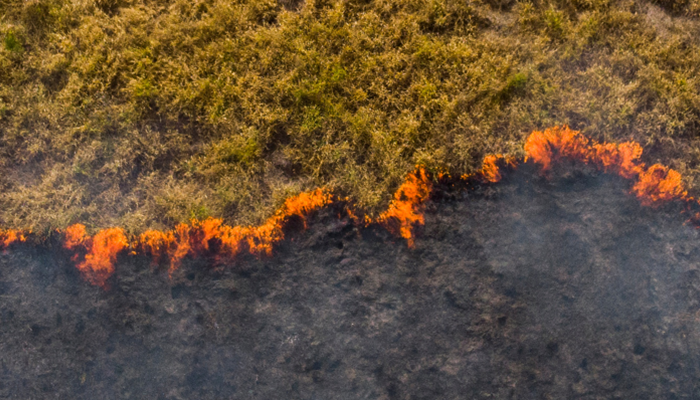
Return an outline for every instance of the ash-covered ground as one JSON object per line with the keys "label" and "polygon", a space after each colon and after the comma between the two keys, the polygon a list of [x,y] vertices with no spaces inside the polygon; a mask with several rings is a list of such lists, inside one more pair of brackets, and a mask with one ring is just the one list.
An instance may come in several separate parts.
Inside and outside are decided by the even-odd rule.
{"label": "ash-covered ground", "polygon": [[17,246],[0,257],[0,399],[629,399],[700,399],[700,237],[694,228],[685,226],[677,204],[658,209],[641,207],[624,180],[581,167],[561,166],[548,180],[540,176],[534,166],[524,165],[497,184],[476,186],[469,191],[443,190],[428,205],[426,220],[413,249],[381,228],[357,229],[330,209],[315,215],[307,232],[296,232],[267,259],[247,258],[213,267],[214,259],[188,260],[170,281],[166,272],[151,267],[148,258],[122,255],[108,291],[86,284],[59,246]]}

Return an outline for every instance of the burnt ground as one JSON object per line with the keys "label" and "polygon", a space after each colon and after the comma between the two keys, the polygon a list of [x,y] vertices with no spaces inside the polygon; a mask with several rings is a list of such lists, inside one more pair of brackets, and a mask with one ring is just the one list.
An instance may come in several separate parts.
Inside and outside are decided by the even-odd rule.
{"label": "burnt ground", "polygon": [[150,267],[148,258],[123,255],[107,291],[86,284],[58,245],[19,245],[0,257],[0,398],[23,399],[613,399],[700,399],[700,239],[696,230],[686,226],[676,204],[660,209],[643,208],[628,192],[627,181],[579,167],[563,166],[549,180],[539,176],[534,166],[524,165],[497,184],[444,192],[429,203],[425,223],[413,249],[380,228],[356,229],[329,209],[316,215],[307,232],[296,232],[267,259],[248,258],[215,267],[212,258],[188,260],[170,282],[165,272]]}

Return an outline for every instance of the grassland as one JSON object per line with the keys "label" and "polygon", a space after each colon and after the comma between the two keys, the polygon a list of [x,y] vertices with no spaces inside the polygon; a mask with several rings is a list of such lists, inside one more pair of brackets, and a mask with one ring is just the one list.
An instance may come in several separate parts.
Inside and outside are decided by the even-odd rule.
{"label": "grassland", "polygon": [[612,141],[635,140],[644,145],[646,163],[662,162],[682,172],[693,195],[700,194],[700,0],[670,1],[559,0],[546,2],[437,0],[308,0],[299,4],[290,0],[167,1],[163,0],[0,0],[0,225],[44,231],[80,221],[92,229],[117,225],[136,233],[148,228],[167,228],[180,221],[215,215],[235,224],[259,223],[290,195],[322,185],[348,196],[371,214],[383,209],[404,177],[416,164],[460,174],[475,171],[486,153],[522,154],[522,143],[531,130],[565,123],[596,139]]}

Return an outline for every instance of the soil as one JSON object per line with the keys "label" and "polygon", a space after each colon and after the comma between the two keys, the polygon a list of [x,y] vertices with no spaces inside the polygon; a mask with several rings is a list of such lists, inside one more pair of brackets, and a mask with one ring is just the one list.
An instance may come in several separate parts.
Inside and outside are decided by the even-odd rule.
{"label": "soil", "polygon": [[677,203],[658,208],[642,207],[629,192],[629,182],[576,165],[561,166],[549,177],[542,177],[535,166],[525,164],[496,184],[475,184],[468,190],[442,188],[427,206],[425,226],[419,230],[414,249],[379,227],[359,229],[329,209],[315,215],[307,231],[295,232],[266,259],[250,257],[228,262],[209,257],[187,260],[172,278],[144,257],[122,254],[107,290],[87,285],[58,244],[17,245],[0,257],[0,399],[624,399],[700,399],[700,241],[696,229],[685,225]]}

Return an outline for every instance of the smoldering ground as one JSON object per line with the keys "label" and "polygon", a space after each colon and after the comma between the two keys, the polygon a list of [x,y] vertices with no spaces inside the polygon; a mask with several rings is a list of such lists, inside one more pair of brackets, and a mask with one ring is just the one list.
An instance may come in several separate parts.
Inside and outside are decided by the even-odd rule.
{"label": "smoldering ground", "polygon": [[700,398],[700,237],[673,203],[657,209],[644,207],[629,193],[630,182],[580,165],[562,164],[544,178],[532,164],[524,164],[495,184],[475,184],[468,190],[443,189],[435,191],[413,249],[378,226],[360,230],[328,208],[312,217],[308,231],[291,234],[269,258],[245,257],[224,265],[206,257],[186,260],[170,281],[167,272],[152,268],[148,258],[122,254],[107,291],[84,282],[66,253],[51,245],[36,247],[20,244],[0,257],[0,397],[19,399],[240,399],[464,399],[619,398],[623,399]]}

